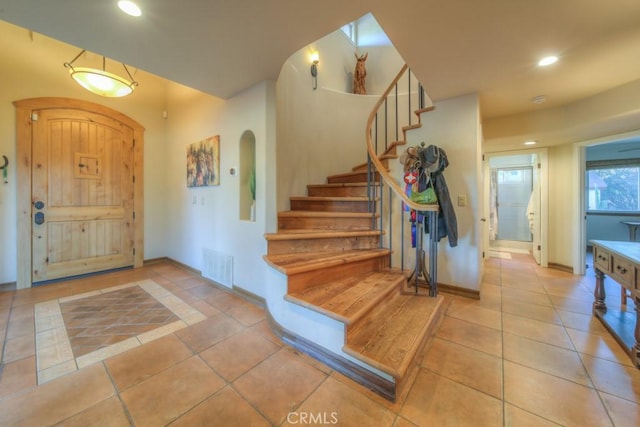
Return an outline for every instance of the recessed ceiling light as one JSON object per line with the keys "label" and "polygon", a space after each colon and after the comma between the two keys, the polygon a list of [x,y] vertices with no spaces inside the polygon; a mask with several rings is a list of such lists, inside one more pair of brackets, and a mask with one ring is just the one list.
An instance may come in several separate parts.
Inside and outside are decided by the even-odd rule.
{"label": "recessed ceiling light", "polygon": [[142,14],[141,10],[134,2],[126,0],[122,0],[118,1],[118,7],[125,13],[131,16],[138,17]]}
{"label": "recessed ceiling light", "polygon": [[531,102],[535,104],[541,104],[545,102],[546,100],[546,96],[544,95],[539,95],[532,98],[531,97]]}
{"label": "recessed ceiling light", "polygon": [[544,67],[542,66],[548,66],[556,62],[557,62],[558,58],[557,56],[548,56],[544,58],[543,58],[538,62],[538,66]]}
{"label": "recessed ceiling light", "polygon": [[537,141],[531,140],[532,141],[528,141],[524,142],[524,145],[533,145],[537,144]]}

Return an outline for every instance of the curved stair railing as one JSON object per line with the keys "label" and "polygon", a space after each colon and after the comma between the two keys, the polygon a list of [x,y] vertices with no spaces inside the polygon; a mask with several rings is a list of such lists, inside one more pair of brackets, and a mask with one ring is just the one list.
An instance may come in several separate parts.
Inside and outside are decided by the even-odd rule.
{"label": "curved stair railing", "polygon": [[[398,150],[406,143],[406,131],[420,127],[420,113],[433,110],[433,106],[424,108],[424,92],[422,85],[418,83],[416,108],[412,111],[411,71],[405,64],[374,106],[368,118],[366,129],[366,140],[368,156],[368,192],[371,211],[375,213],[377,209],[388,211],[386,215],[379,215],[381,240],[383,235],[389,236],[389,249],[393,250],[394,228],[400,227],[400,268],[405,270],[405,252],[410,245],[406,241],[404,228],[408,220],[405,211],[410,209],[416,212],[418,217],[424,216],[428,218],[429,249],[428,251],[429,267],[424,266],[426,254],[423,248],[423,221],[415,221],[416,226],[415,239],[415,262],[409,279],[417,294],[426,281],[428,287],[428,294],[435,297],[437,293],[437,219],[439,206],[416,203],[404,192],[402,176],[395,178],[381,159],[397,157]],[[400,104],[398,100],[398,84],[406,73],[408,82],[407,103],[407,125],[400,126]],[[391,107],[395,128],[395,141],[390,145],[388,144],[389,100],[392,91],[394,100]],[[379,127],[383,128],[385,147],[378,153]],[[394,214],[393,205],[399,206],[400,215]],[[413,113],[417,115],[418,123],[412,124]],[[385,187],[389,189],[387,197],[382,197]],[[402,138],[400,141],[399,130],[402,130]],[[389,206],[382,205],[386,199]],[[381,115],[383,124],[379,123]],[[401,217],[398,225],[397,217]],[[425,282],[420,283],[421,277]],[[395,155],[389,155],[392,151]]]}

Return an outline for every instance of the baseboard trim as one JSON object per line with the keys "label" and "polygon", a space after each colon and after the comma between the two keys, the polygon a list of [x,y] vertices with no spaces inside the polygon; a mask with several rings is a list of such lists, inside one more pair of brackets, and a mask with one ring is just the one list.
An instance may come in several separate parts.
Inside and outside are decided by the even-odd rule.
{"label": "baseboard trim", "polygon": [[307,355],[317,360],[336,371],[391,402],[395,402],[396,396],[396,384],[369,371],[345,358],[328,351],[322,347],[285,329],[273,319],[268,310],[265,310],[272,330],[284,343],[298,351]]}
{"label": "baseboard trim", "polygon": [[256,305],[266,308],[266,302],[264,298],[244,289],[234,285],[230,288],[229,287],[202,276],[201,271],[180,262],[168,257],[163,257],[150,260],[144,260],[144,266],[151,265],[163,262],[169,262],[175,264],[181,268],[200,276],[200,278],[219,289],[232,293]]}
{"label": "baseboard trim", "polygon": [[159,257],[157,258],[147,259],[143,260],[143,266],[148,266],[156,264],[163,262],[174,262],[179,264],[181,264],[167,257]]}
{"label": "baseboard trim", "polygon": [[188,271],[201,276],[201,271],[190,266],[169,257],[159,257],[161,258],[156,258],[144,261],[142,265],[147,266],[164,262],[169,262],[174,264]]}
{"label": "baseboard trim", "polygon": [[467,298],[476,300],[480,300],[480,291],[456,286],[442,283],[438,283],[438,290],[444,293],[450,294]]}
{"label": "baseboard trim", "polygon": [[16,291],[17,289],[17,282],[10,282],[6,283],[0,284],[0,292],[9,291]]}
{"label": "baseboard trim", "polygon": [[[262,297],[247,290],[243,288],[238,287],[234,285],[231,290],[233,293],[254,304],[262,307],[268,312],[266,304],[266,300]],[[224,289],[230,289],[228,288],[223,286]]]}
{"label": "baseboard trim", "polygon": [[548,268],[550,268],[568,273],[573,274],[573,267],[568,266],[561,264],[548,262]]}
{"label": "baseboard trim", "polygon": [[[460,287],[439,282],[437,286],[438,292],[442,292],[447,294],[459,296],[471,299],[480,300],[480,291]],[[424,280],[420,279],[418,283],[419,289],[421,289],[428,293],[429,284]],[[408,285],[407,289],[411,289],[413,285]]]}

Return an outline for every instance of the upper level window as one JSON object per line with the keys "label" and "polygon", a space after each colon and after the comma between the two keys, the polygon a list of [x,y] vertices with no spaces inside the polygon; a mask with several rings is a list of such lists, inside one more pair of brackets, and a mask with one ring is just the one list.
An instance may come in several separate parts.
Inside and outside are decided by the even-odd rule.
{"label": "upper level window", "polygon": [[626,159],[624,160],[615,160],[587,162],[586,190],[587,212],[627,213],[640,213],[640,159]]}
{"label": "upper level window", "polygon": [[356,32],[356,22],[352,22],[348,24],[347,24],[342,27],[341,28],[342,32],[355,44],[357,43]]}
{"label": "upper level window", "polygon": [[341,30],[356,47],[381,46],[390,46],[391,42],[371,13],[368,13],[360,18],[341,27]]}

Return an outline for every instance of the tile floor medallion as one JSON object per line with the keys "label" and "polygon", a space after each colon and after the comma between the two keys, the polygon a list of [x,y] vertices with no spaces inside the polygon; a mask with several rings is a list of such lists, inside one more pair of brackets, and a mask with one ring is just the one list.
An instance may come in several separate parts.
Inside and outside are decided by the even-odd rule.
{"label": "tile floor medallion", "polygon": [[161,337],[205,319],[204,315],[152,280],[148,279],[118,286],[57,299],[35,304],[34,311],[35,318],[37,379],[39,385],[49,381]]}

